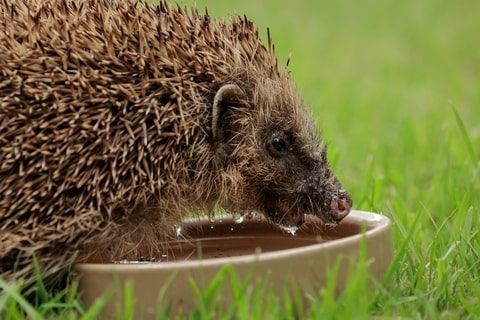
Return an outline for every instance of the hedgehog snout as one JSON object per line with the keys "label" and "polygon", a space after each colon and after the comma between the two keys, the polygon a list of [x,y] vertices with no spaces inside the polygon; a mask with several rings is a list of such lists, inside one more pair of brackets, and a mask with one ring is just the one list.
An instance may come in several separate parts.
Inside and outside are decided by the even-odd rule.
{"label": "hedgehog snout", "polygon": [[330,206],[331,212],[332,217],[337,223],[344,219],[349,213],[351,209],[352,205],[352,200],[350,196],[346,191],[342,189],[343,190],[336,191],[331,200]]}

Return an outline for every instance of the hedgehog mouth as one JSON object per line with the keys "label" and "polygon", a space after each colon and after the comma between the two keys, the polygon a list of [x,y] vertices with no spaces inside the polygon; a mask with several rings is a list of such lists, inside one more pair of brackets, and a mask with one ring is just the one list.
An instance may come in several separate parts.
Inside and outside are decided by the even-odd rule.
{"label": "hedgehog mouth", "polygon": [[273,211],[268,211],[267,214],[268,219],[273,223],[281,226],[290,227],[297,227],[299,228],[304,225],[307,220],[306,216],[312,218],[308,220],[320,222],[326,229],[332,229],[336,227],[341,221],[332,220],[326,221],[317,215],[308,212],[304,212],[300,210],[293,211],[289,211],[285,212],[280,210],[275,210]]}
{"label": "hedgehog mouth", "polygon": [[271,201],[265,208],[266,215],[273,223],[284,226],[290,227],[294,226],[299,227],[303,225],[305,221],[305,212],[300,208],[296,206],[291,204],[291,202],[283,200]]}
{"label": "hedgehog mouth", "polygon": [[335,220],[333,217],[329,218],[324,215],[314,211],[309,205],[305,207],[300,204],[303,203],[296,198],[296,200],[289,199],[288,197],[276,196],[274,197],[268,197],[268,202],[265,208],[266,215],[270,221],[281,226],[292,227],[300,227],[306,222],[306,216],[312,217],[313,219],[322,223],[326,229],[331,229],[338,225],[341,220]]}

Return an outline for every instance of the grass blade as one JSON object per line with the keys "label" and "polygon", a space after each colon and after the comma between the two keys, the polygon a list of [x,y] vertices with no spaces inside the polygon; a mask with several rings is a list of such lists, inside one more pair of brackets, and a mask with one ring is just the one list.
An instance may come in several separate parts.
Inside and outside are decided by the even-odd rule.
{"label": "grass blade", "polygon": [[0,280],[0,288],[6,296],[10,297],[23,309],[30,319],[35,320],[39,320],[44,318],[38,313],[32,305],[19,293],[21,285],[14,286],[1,279]]}
{"label": "grass blade", "polygon": [[464,123],[459,114],[457,110],[453,104],[451,104],[451,108],[454,114],[458,128],[459,128],[463,141],[467,149],[470,159],[472,163],[473,167],[476,167],[478,163],[478,160],[476,155],[470,138],[465,127]]}

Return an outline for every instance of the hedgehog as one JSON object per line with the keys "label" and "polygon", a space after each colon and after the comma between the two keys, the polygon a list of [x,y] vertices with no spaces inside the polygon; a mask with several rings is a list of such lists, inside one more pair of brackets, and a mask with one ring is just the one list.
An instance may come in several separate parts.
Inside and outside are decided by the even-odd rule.
{"label": "hedgehog", "polygon": [[351,211],[352,199],[331,170],[327,160],[326,145],[317,131],[311,113],[299,95],[287,67],[279,66],[269,34],[266,44],[261,41],[257,27],[245,17],[236,16],[227,21],[210,17],[207,10],[203,15],[193,8],[169,4],[164,0],[154,4],[124,0],[12,0],[0,2],[0,275],[4,279],[30,279],[34,273],[34,258],[42,271],[54,274],[70,265],[79,253],[108,249],[115,254],[134,253],[139,244],[156,246],[168,239],[187,214],[213,214],[217,208],[243,215],[257,212],[273,223],[288,226],[301,226],[306,217],[313,217],[327,226],[337,225]]}

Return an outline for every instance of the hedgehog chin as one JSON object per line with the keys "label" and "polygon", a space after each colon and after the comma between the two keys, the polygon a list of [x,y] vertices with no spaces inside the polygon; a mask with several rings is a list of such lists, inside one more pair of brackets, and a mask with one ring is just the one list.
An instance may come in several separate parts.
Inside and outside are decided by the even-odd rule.
{"label": "hedgehog chin", "polygon": [[287,227],[285,228],[295,227],[299,228],[305,223],[305,219],[304,214],[296,211],[288,212],[282,212],[278,210],[274,210],[276,211],[268,212],[266,215],[271,222],[281,227]]}

